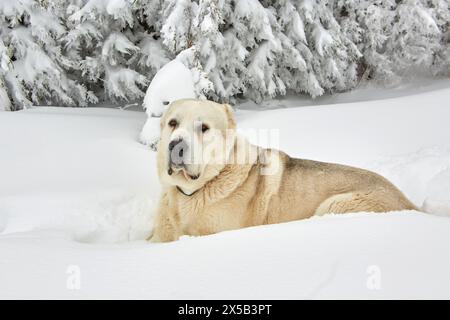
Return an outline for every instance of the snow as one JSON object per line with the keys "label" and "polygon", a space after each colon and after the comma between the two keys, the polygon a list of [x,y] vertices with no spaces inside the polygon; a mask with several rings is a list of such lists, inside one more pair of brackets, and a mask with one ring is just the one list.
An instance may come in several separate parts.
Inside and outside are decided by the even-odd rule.
{"label": "snow", "polygon": [[[106,40],[102,48],[102,55],[106,60],[110,55],[110,51],[115,50],[122,53],[126,54],[130,54],[132,52],[139,50],[139,47],[132,45],[134,44],[123,35],[119,33],[115,32],[110,34]],[[116,65],[116,62],[113,62],[112,65]]]}
{"label": "snow", "polygon": [[[2,133],[14,138],[6,144],[7,139],[1,140],[2,154],[0,174],[2,181],[0,188],[1,199],[0,204],[0,229],[7,233],[25,231],[34,228],[44,229],[56,226],[64,229],[69,228],[77,239],[89,238],[95,240],[93,235],[106,241],[109,233],[121,228],[120,237],[114,236],[113,241],[133,239],[134,231],[144,226],[147,233],[149,224],[144,221],[136,221],[140,218],[149,219],[145,205],[158,195],[157,190],[152,190],[156,177],[155,168],[151,165],[154,154],[134,140],[143,121],[143,113],[131,112],[123,112],[111,109],[81,109],[37,108],[28,112],[10,113],[3,113],[0,120]],[[138,206],[143,208],[139,214]]]}
{"label": "snow", "polygon": [[313,36],[316,50],[320,56],[323,56],[329,45],[333,44],[333,39],[329,32],[327,31],[322,27],[318,25],[317,25],[313,32]]}
{"label": "snow", "polygon": [[[164,244],[151,244],[144,240],[150,232],[153,213],[159,192],[154,152],[138,142],[139,132],[147,117],[141,112],[102,108],[75,109],[69,108],[35,108],[17,112],[0,112],[0,298],[228,298],[232,299],[321,298],[450,298],[450,170],[450,130],[448,126],[450,91],[449,87],[389,99],[308,107],[289,108],[260,111],[239,109],[236,114],[239,127],[250,139],[263,145],[275,145],[293,156],[355,165],[379,172],[391,180],[418,206],[425,202],[426,213],[412,211],[382,214],[361,213],[320,217],[288,223],[237,230],[204,237],[183,237],[180,241]],[[279,142],[253,135],[251,129],[279,129]],[[79,276],[79,286],[73,286],[73,275]]]}

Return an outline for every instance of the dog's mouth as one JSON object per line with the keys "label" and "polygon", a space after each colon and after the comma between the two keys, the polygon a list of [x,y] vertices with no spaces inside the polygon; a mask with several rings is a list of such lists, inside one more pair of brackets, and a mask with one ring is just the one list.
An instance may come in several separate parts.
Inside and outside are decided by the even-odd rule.
{"label": "dog's mouth", "polygon": [[174,168],[170,166],[169,167],[167,172],[169,176],[170,176],[174,174],[182,174],[186,180],[196,180],[198,179],[200,175],[199,174],[195,174],[189,173],[186,167],[185,166],[181,167]]}

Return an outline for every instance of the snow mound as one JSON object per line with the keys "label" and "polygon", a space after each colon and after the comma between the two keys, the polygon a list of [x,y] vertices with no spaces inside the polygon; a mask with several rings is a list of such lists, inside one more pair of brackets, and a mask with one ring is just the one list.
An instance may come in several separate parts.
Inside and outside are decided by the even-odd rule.
{"label": "snow mound", "polygon": [[152,147],[154,150],[159,138],[159,127],[160,118],[171,102],[176,100],[196,97],[193,78],[190,70],[179,60],[175,59],[163,66],[157,73],[152,80],[147,90],[143,103],[144,108],[148,115],[148,119],[141,133],[140,138],[141,142]]}
{"label": "snow mound", "polygon": [[404,190],[408,190],[408,194],[424,212],[446,216],[450,216],[450,149],[446,148],[433,147],[420,150],[414,153],[397,156],[372,164],[372,170],[376,171],[382,174],[390,177],[391,181]]}
{"label": "snow mound", "polygon": [[183,63],[176,59],[163,66],[156,74],[152,80],[147,90],[143,103],[144,108],[150,116],[160,117],[164,112],[167,106],[164,102],[170,102],[181,99],[188,98],[195,98],[195,90],[191,72]]}

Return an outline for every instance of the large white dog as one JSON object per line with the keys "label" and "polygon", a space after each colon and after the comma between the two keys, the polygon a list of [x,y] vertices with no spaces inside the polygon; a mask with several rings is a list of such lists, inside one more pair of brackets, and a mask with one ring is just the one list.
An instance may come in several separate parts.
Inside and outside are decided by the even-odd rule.
{"label": "large white dog", "polygon": [[363,211],[372,212],[384,212],[396,210],[413,210],[417,208],[394,185],[378,174],[365,170],[342,165],[292,158],[280,151],[260,148],[251,144],[236,134],[236,126],[232,109],[229,105],[212,102],[186,99],[173,102],[165,113],[161,120],[161,138],[158,148],[158,171],[163,190],[156,218],[152,241],[160,242],[177,240],[181,235],[205,235],[227,230],[259,225],[290,221],[328,213],[342,213]]}

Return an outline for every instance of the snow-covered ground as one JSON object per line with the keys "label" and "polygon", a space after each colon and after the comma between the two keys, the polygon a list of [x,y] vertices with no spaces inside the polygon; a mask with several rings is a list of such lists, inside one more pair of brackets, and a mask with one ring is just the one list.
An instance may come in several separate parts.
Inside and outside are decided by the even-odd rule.
{"label": "snow-covered ground", "polygon": [[159,192],[154,153],[138,142],[138,137],[146,118],[143,112],[101,108],[78,109],[62,108],[39,108],[18,112],[0,112],[0,298],[325,298],[450,298],[450,216],[450,177],[450,87],[408,96],[382,100],[263,111],[237,110],[238,123],[244,134],[256,141],[249,129],[279,129],[279,141],[259,139],[257,143],[275,145],[293,156],[355,165],[379,172],[391,180],[416,204],[431,213],[405,212],[382,214],[357,213],[339,216],[332,215],[284,224],[256,227],[203,237],[185,237],[175,243],[151,244],[144,241],[151,228],[153,211]]}

